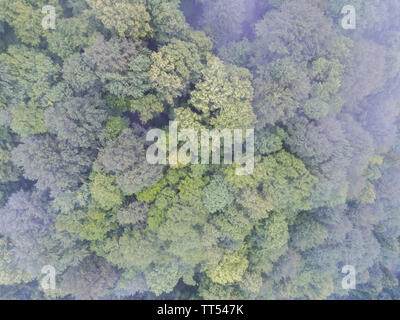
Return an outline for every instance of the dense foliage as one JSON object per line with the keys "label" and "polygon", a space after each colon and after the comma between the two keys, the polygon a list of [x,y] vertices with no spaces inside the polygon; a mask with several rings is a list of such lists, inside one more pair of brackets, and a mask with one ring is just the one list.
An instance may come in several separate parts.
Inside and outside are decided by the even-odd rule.
{"label": "dense foliage", "polygon": [[[354,1],[359,22],[355,31],[341,28],[343,0],[0,0],[0,297],[15,299],[67,298],[84,299],[152,299],[161,297],[175,299],[399,299],[400,267],[400,4],[398,0]],[[171,120],[178,121],[180,127],[198,129],[255,128],[255,167],[252,175],[236,176],[234,165],[150,165],[146,160],[146,131],[159,127],[167,132]],[[56,30],[43,30],[41,9],[45,4],[56,7]],[[53,265],[57,273],[55,290],[42,290],[42,266]],[[357,289],[342,289],[343,265],[353,265],[357,272]]]}

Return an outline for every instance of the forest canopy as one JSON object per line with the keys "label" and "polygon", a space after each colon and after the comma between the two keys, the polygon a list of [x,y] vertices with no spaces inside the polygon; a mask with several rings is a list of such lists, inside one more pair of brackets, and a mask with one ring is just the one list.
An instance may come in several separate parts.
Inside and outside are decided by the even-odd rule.
{"label": "forest canopy", "polygon": [[[0,0],[0,299],[400,299],[400,2],[396,0],[351,1],[357,16],[356,28],[343,28],[342,8],[350,3],[339,0]],[[254,170],[250,175],[236,175],[236,164],[151,164],[146,160],[147,132],[155,128],[163,131],[168,142],[172,139],[167,128],[173,120],[183,129],[200,130],[255,129]],[[342,267],[351,265],[356,269],[356,288],[347,291],[342,285]],[[50,290],[41,285],[46,265],[55,268],[55,287]],[[45,5],[54,8],[54,28],[45,28],[41,21],[53,13],[41,10]],[[170,160],[174,152],[164,149]]]}

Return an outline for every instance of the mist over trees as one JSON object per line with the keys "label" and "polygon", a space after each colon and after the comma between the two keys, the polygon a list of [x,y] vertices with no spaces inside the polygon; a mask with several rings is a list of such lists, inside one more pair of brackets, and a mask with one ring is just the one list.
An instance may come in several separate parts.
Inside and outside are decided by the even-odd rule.
{"label": "mist over trees", "polygon": [[[0,298],[12,299],[400,299],[400,3],[396,0],[353,1],[357,16],[356,30],[343,30],[341,9],[349,2],[345,0],[0,0]],[[168,131],[169,121],[178,121],[180,129],[255,129],[255,166],[252,175],[236,176],[234,165],[150,165],[146,159],[146,132],[153,127]],[[44,290],[40,284],[42,268],[48,264],[56,269],[56,289]],[[41,8],[49,4],[56,8],[56,30],[43,29]],[[342,267],[349,264],[356,269],[356,290],[342,289]]]}

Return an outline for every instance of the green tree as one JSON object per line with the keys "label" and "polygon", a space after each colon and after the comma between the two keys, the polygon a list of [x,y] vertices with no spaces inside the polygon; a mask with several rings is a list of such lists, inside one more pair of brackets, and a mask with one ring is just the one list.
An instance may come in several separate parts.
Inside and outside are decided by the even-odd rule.
{"label": "green tree", "polygon": [[248,261],[244,255],[240,252],[230,252],[228,251],[223,257],[217,266],[209,267],[211,268],[207,270],[207,274],[213,282],[224,285],[232,283],[236,281],[241,281],[244,274],[248,266]]}
{"label": "green tree", "polygon": [[278,260],[281,256],[285,254],[288,249],[289,233],[287,221],[283,215],[275,213],[269,217],[269,218],[257,225],[251,239],[252,248],[249,252],[249,260],[252,269],[259,270],[265,273],[269,273],[272,269],[273,265],[272,264]]}
{"label": "green tree", "polygon": [[203,15],[201,19],[201,26],[207,30],[210,30],[210,34],[214,39],[215,43],[220,46],[230,41],[238,41],[243,31],[243,23],[245,22],[247,10],[249,5],[251,6],[252,2],[251,1],[247,2],[239,0],[230,1],[228,0],[218,0],[216,1],[207,1],[203,7]]}
{"label": "green tree", "polygon": [[258,116],[259,126],[262,127],[266,124],[274,124],[279,121],[285,121],[295,115],[297,110],[303,106],[311,92],[311,88],[310,81],[307,76],[307,72],[305,64],[298,64],[291,58],[284,59],[275,61],[263,68],[260,68],[259,75],[254,81],[255,93],[255,110]]}
{"label": "green tree", "polygon": [[18,141],[15,135],[11,131],[4,127],[0,126],[0,183],[5,183],[13,181],[17,181],[20,173],[16,166],[12,163],[11,150],[16,146]]}
{"label": "green tree", "polygon": [[287,215],[293,217],[298,211],[311,209],[311,197],[315,183],[318,182],[316,178],[308,172],[302,161],[285,151],[281,151],[275,155],[264,158],[260,165],[263,174],[259,177],[262,187],[262,194],[271,198],[273,203],[274,209]]}
{"label": "green tree", "polygon": [[149,94],[142,98],[135,100],[131,100],[130,105],[130,112],[138,112],[142,122],[145,123],[152,119],[159,114],[164,111],[164,105],[155,95]]}
{"label": "green tree", "polygon": [[189,87],[200,80],[200,73],[203,67],[201,60],[201,55],[197,46],[192,43],[182,41],[177,39],[172,39],[168,45],[164,46],[157,52],[152,52],[152,66],[150,72],[150,78],[157,93],[160,100],[163,100],[172,105],[174,99],[179,97],[188,92]]}
{"label": "green tree", "polygon": [[45,123],[52,133],[57,134],[58,139],[65,141],[69,144],[74,147],[95,148],[101,145],[104,139],[104,135],[103,125],[107,118],[107,111],[103,102],[97,97],[86,96],[82,97],[75,97],[70,99],[63,103],[58,104],[54,107],[48,108],[45,112]]}
{"label": "green tree", "polygon": [[195,90],[191,92],[191,98],[188,103],[195,108],[197,112],[201,114],[203,123],[218,129],[233,128],[231,129],[244,128],[251,128],[255,121],[255,117],[251,106],[251,102],[253,98],[253,89],[251,83],[252,77],[248,70],[231,66],[226,66],[217,57],[208,56],[207,65],[202,72],[202,81],[196,84]]}
{"label": "green tree", "polygon": [[146,6],[146,1],[142,0],[121,0],[117,1],[113,0],[87,0],[87,2],[94,12],[96,16],[104,25],[108,29],[112,30],[122,38],[126,37],[135,39],[136,40],[148,38],[152,35],[153,31],[150,25],[151,18]]}
{"label": "green tree", "polygon": [[211,299],[219,300],[223,300],[232,299],[234,296],[234,286],[224,285],[223,285],[216,283],[206,276],[203,276],[201,280],[199,285],[198,292],[199,296],[206,300],[213,300]]}
{"label": "green tree", "polygon": [[150,53],[148,49],[143,47],[129,39],[112,38],[107,42],[103,36],[98,36],[94,41],[93,45],[86,49],[84,53],[80,55],[76,54],[71,55],[65,62],[63,72],[64,78],[69,85],[78,93],[86,93],[91,90],[96,92],[103,90],[108,93],[120,97],[131,97],[134,99],[142,98],[145,93],[151,89],[149,74],[151,64],[150,59]]}
{"label": "green tree", "polygon": [[253,223],[257,221],[268,217],[270,212],[273,211],[274,207],[273,201],[271,197],[265,197],[261,195],[257,189],[251,188],[245,188],[238,194],[235,200],[244,210],[246,214]]}
{"label": "green tree", "polygon": [[352,151],[350,144],[347,140],[341,123],[333,118],[324,118],[317,122],[310,122],[303,118],[298,117],[289,124],[287,129],[288,135],[286,140],[290,150],[303,160],[309,169],[320,181],[316,184],[316,189],[313,195],[314,207],[328,205],[332,206],[345,203],[348,185],[346,179],[346,169],[349,164]]}
{"label": "green tree", "polygon": [[311,248],[322,244],[328,236],[328,232],[326,228],[321,224],[313,219],[313,217],[306,214],[302,214],[297,218],[290,235],[292,245],[296,248],[298,248],[303,251],[307,250]]}
{"label": "green tree", "polygon": [[262,20],[255,25],[255,36],[256,34],[254,65],[263,65],[267,62],[273,59],[289,56],[297,62],[304,61],[308,61],[332,51],[338,45],[340,37],[337,35],[332,27],[332,22],[324,16],[323,12],[313,0],[301,0],[299,1],[285,1],[278,10],[272,10],[268,11]]}
{"label": "green tree", "polygon": [[47,194],[36,191],[30,192],[19,191],[13,194],[9,199],[5,207],[0,210],[0,233],[8,238],[13,246],[14,262],[16,267],[36,278],[40,275],[42,267],[49,264],[55,267],[58,273],[62,273],[67,267],[77,265],[88,253],[86,245],[78,242],[77,238],[65,232],[57,232],[55,226],[56,212],[50,208],[47,204],[49,200]]}
{"label": "green tree", "polygon": [[73,148],[69,145],[56,139],[50,135],[47,134],[43,135],[31,136],[22,140],[22,143],[12,150],[11,154],[13,162],[19,167],[23,167],[23,173],[24,177],[32,181],[36,181],[35,185],[40,190],[50,189],[55,192],[77,188],[88,177],[93,159],[93,155],[89,150]]}
{"label": "green tree", "polygon": [[125,130],[114,140],[109,141],[99,154],[94,167],[99,170],[104,170],[106,173],[115,175],[116,183],[124,193],[131,194],[139,192],[145,187],[149,187],[157,182],[161,179],[163,167],[159,165],[150,165],[146,159],[146,154],[145,143],[142,129],[136,127],[134,130],[130,129]]}
{"label": "green tree", "polygon": [[4,20],[13,27],[17,36],[23,43],[34,46],[38,46],[40,44],[41,38],[46,32],[43,28],[41,23],[44,16],[41,12],[42,7],[46,5],[53,5],[61,12],[58,1],[54,0],[47,1],[41,0],[36,1],[30,0],[18,0],[14,1],[4,0],[0,0],[0,6],[2,9],[0,16],[0,20]]}
{"label": "green tree", "polygon": [[48,96],[51,91],[51,87],[59,78],[60,67],[54,64],[50,58],[38,50],[21,45],[12,45],[8,47],[7,52],[0,55],[0,62],[4,63],[8,70],[10,77],[16,82],[13,86],[13,99],[17,100],[20,103],[26,103],[30,100],[34,103],[42,103],[44,107],[49,101]]}
{"label": "green tree", "polygon": [[120,224],[123,225],[129,225],[129,224],[137,226],[141,226],[146,223],[147,219],[147,215],[149,210],[149,206],[147,203],[139,202],[136,201],[131,203],[126,207],[124,207],[119,210],[117,214],[117,218]]}
{"label": "green tree", "polygon": [[8,67],[4,62],[0,62],[0,111],[6,108],[7,107],[7,103],[10,98],[12,98],[12,91],[13,93],[12,86],[14,85],[15,79],[10,75]]}
{"label": "green tree", "polygon": [[14,262],[14,254],[12,250],[12,244],[4,237],[0,239],[0,285],[8,285],[27,282],[32,281],[34,278],[20,269],[15,267]]}
{"label": "green tree", "polygon": [[[243,211],[238,210],[235,206],[230,206],[222,213],[215,216],[211,218],[210,222],[215,226],[216,226],[220,233],[220,239],[227,243],[228,247],[233,247],[235,250],[238,246],[243,245],[245,239],[251,232],[253,225],[247,216],[245,215]],[[229,243],[233,241],[233,244]]]}
{"label": "green tree", "polygon": [[102,173],[93,172],[90,177],[91,182],[90,185],[90,189],[93,199],[97,201],[104,210],[109,210],[120,207],[123,202],[123,197],[121,192],[116,185],[114,177],[106,175]]}
{"label": "green tree", "polygon": [[115,265],[126,270],[137,271],[143,271],[153,263],[163,263],[165,259],[165,255],[160,250],[160,245],[153,234],[146,230],[132,230],[126,227],[120,237],[110,236],[104,241],[96,244],[95,250],[99,255],[103,256],[106,260]]}
{"label": "green tree", "polygon": [[146,281],[148,285],[150,290],[158,296],[164,293],[170,293],[178,282],[182,276],[180,271],[179,264],[175,262],[173,262],[167,265],[163,265],[159,266],[159,265],[154,266],[151,270],[145,273]]}
{"label": "green tree", "polygon": [[44,133],[48,131],[45,125],[44,118],[43,109],[32,103],[22,104],[16,105],[11,107],[12,122],[10,127],[14,132],[19,134],[22,138],[26,138],[30,135]]}
{"label": "green tree", "polygon": [[209,212],[212,213],[222,210],[234,201],[234,197],[230,191],[228,186],[224,181],[223,177],[219,176],[214,176],[210,183],[204,190],[204,196],[203,201],[204,205]]}
{"label": "green tree", "polygon": [[118,272],[115,267],[108,263],[102,258],[92,256],[87,258],[78,266],[68,268],[64,274],[60,286],[64,295],[72,294],[76,299],[81,300],[98,299],[101,297],[106,295],[114,286],[118,280],[119,276]]}
{"label": "green tree", "polygon": [[58,230],[65,230],[72,234],[76,234],[81,240],[96,241],[104,241],[110,231],[117,230],[119,226],[114,214],[106,212],[100,208],[98,204],[91,199],[90,190],[88,185],[84,185],[74,192],[68,191],[58,194],[51,204],[54,209],[58,212],[56,223],[55,225]]}
{"label": "green tree", "polygon": [[154,32],[154,38],[160,43],[167,43],[171,39],[176,38],[184,40],[190,38],[190,34],[193,33],[186,21],[184,14],[179,8],[180,1],[176,0],[148,0],[147,2],[149,11],[151,15],[151,25]]}
{"label": "green tree", "polygon": [[52,32],[45,33],[49,47],[49,51],[57,55],[64,60],[72,54],[76,52],[79,52],[86,47],[91,45],[99,34],[96,31],[96,27],[92,17],[89,15],[85,14],[77,17],[73,17],[65,19],[57,19],[56,29]]}

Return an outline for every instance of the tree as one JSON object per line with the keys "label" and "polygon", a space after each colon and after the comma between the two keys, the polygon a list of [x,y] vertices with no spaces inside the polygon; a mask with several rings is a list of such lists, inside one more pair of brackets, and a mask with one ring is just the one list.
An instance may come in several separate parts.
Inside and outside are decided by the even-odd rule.
{"label": "tree", "polygon": [[113,288],[119,277],[118,271],[112,265],[108,263],[102,258],[94,256],[88,257],[78,266],[68,268],[64,275],[60,287],[64,295],[72,294],[76,299],[80,300],[97,299],[105,295]]}
{"label": "tree", "polygon": [[252,1],[247,2],[239,0],[232,1],[222,0],[215,1],[207,1],[203,7],[203,14],[201,19],[203,28],[208,29],[218,47],[228,42],[239,40],[243,30],[243,24],[246,18],[246,9],[252,5]]}
{"label": "tree", "polygon": [[103,170],[107,173],[115,175],[116,182],[123,192],[127,194],[131,194],[139,192],[145,187],[149,187],[159,181],[162,175],[163,166],[155,165],[151,165],[147,162],[145,152],[145,143],[142,129],[135,128],[135,131],[131,129],[124,130],[116,139],[109,142],[100,152],[95,165],[96,169]]}
{"label": "tree", "polygon": [[241,281],[244,274],[248,266],[248,261],[244,255],[240,252],[231,252],[227,251],[217,266],[209,267],[206,266],[207,274],[214,283],[223,285],[230,284],[236,281]]}
{"label": "tree", "polygon": [[[400,5],[394,0],[355,0],[357,29],[344,31],[340,24],[345,0],[183,0],[0,0],[0,297],[15,299],[146,299],[152,297],[190,299],[398,299],[396,272],[400,263],[400,119],[399,96],[400,78]],[[173,119],[180,129],[229,131],[255,129],[253,173],[237,176],[239,164],[201,165],[151,165],[146,158],[150,145],[145,134],[153,125],[164,130]],[[56,267],[57,291],[40,291],[41,270],[46,264]],[[357,291],[341,289],[343,265],[356,267]],[[46,17],[41,8],[46,5],[56,6],[56,29],[43,30],[41,20]]]}
{"label": "tree", "polygon": [[111,212],[105,212],[91,197],[89,186],[85,184],[80,188],[74,192],[70,191],[66,191],[61,193],[52,201],[51,205],[58,213],[55,225],[57,230],[68,231],[69,233],[77,235],[80,239],[88,241],[104,241],[109,232],[117,230],[119,226],[115,215]]}
{"label": "tree", "polygon": [[182,274],[179,269],[179,264],[176,262],[172,262],[167,265],[158,266],[160,265],[155,266],[149,271],[145,273],[146,281],[148,285],[150,290],[158,296],[164,293],[170,293],[174,288],[182,276]]}
{"label": "tree", "polygon": [[162,263],[165,259],[165,255],[160,249],[160,245],[157,241],[155,235],[148,231],[139,229],[133,230],[125,228],[121,236],[117,238],[114,236],[110,236],[104,241],[97,243],[95,249],[98,254],[103,257],[109,262],[125,270],[138,271],[142,270],[143,271],[153,263]]}
{"label": "tree", "polygon": [[269,273],[272,268],[272,263],[276,262],[281,256],[285,254],[288,249],[289,233],[287,221],[283,215],[276,213],[255,227],[255,233],[253,234],[250,242],[253,247],[249,252],[249,258],[250,266],[255,270],[259,270],[265,273]]}
{"label": "tree", "polygon": [[285,278],[295,278],[297,273],[297,269],[299,268],[301,260],[301,255],[296,251],[290,248],[285,255],[281,256],[278,260],[274,265],[274,269],[272,275],[275,281],[279,281]]}
{"label": "tree", "polygon": [[11,153],[12,148],[15,147],[18,141],[15,135],[11,131],[4,127],[0,126],[0,162],[1,166],[0,167],[0,183],[4,183],[18,180],[20,174],[18,169],[14,165],[12,162]]}
{"label": "tree", "polygon": [[73,10],[72,11],[73,16],[77,16],[83,13],[84,11],[84,10],[88,9],[88,6],[85,0],[66,0],[65,6],[69,9]]}
{"label": "tree", "polygon": [[47,109],[45,113],[45,123],[52,133],[56,133],[59,139],[65,141],[73,147],[94,148],[97,146],[101,146],[102,139],[104,139],[104,134],[103,125],[107,118],[107,111],[102,101],[96,97],[86,96],[84,97],[80,97],[72,98],[65,102]]}
{"label": "tree", "polygon": [[[378,32],[385,34],[389,34],[389,30],[390,30],[397,25],[397,21],[393,21],[397,15],[398,4],[396,1],[390,0],[386,2],[376,2],[372,0],[363,1],[357,0],[352,3],[356,10],[357,14],[357,30],[359,34],[364,36],[367,38]],[[341,9],[348,3],[343,0],[338,0],[327,3],[328,12],[331,17],[336,20],[341,18]]]}
{"label": "tree", "polygon": [[341,88],[342,94],[346,102],[345,106],[350,112],[355,112],[359,109],[358,104],[367,96],[375,92],[384,85],[385,81],[384,72],[385,74],[385,48],[372,41],[363,40],[355,42],[353,49],[349,66],[346,70]]}
{"label": "tree", "polygon": [[304,61],[309,61],[316,57],[322,56],[334,48],[338,43],[338,38],[333,30],[331,21],[325,17],[322,11],[309,0],[303,0],[299,1],[287,1],[283,3],[279,10],[269,10],[262,20],[256,24],[255,29],[256,38],[255,43],[256,48],[254,60],[254,66],[262,65],[273,59],[289,56],[297,62]]}
{"label": "tree", "polygon": [[372,98],[364,113],[363,126],[372,136],[377,151],[383,152],[387,152],[391,145],[393,145],[396,138],[397,126],[397,119],[400,114],[398,106],[398,101],[396,97],[390,96],[384,97],[379,95],[374,98]]}
{"label": "tree", "polygon": [[109,210],[120,207],[123,202],[123,197],[121,192],[116,185],[114,177],[105,175],[105,174],[93,172],[90,177],[91,182],[90,187],[91,194],[94,200],[96,200],[104,210]]}
{"label": "tree", "polygon": [[152,35],[153,31],[149,23],[151,19],[146,7],[146,1],[142,0],[135,0],[131,1],[127,0],[121,0],[117,1],[113,0],[87,0],[87,2],[94,12],[96,16],[104,25],[108,29],[112,30],[122,38],[126,37],[135,39],[136,40],[148,38]]}
{"label": "tree", "polygon": [[[164,241],[165,246],[168,246],[167,250],[168,256],[180,259],[185,264],[194,272],[196,266],[204,262],[207,258],[206,253],[207,255],[206,249],[204,245],[199,245],[203,239],[200,231],[204,224],[200,223],[196,223],[196,219],[192,214],[191,216],[179,219],[178,214],[188,214],[190,209],[194,209],[189,207],[182,207],[180,208],[173,208],[171,213],[167,213],[171,216],[174,212],[176,214],[172,217],[167,217],[165,222],[160,227],[160,239]],[[172,232],[168,237],[166,234],[171,228],[174,223],[179,230]]]}
{"label": "tree", "polygon": [[247,271],[244,275],[240,284],[240,286],[241,290],[245,292],[245,297],[247,297],[251,298],[255,296],[260,292],[262,285],[263,280],[262,279],[261,273],[255,272],[251,272]]}
{"label": "tree", "polygon": [[377,196],[383,200],[387,201],[388,204],[392,204],[393,206],[397,206],[400,202],[397,197],[398,193],[398,188],[399,184],[398,179],[400,175],[400,169],[389,169],[384,172],[383,177],[379,181],[377,188]]}
{"label": "tree", "polygon": [[76,52],[79,52],[86,47],[91,45],[97,36],[98,36],[93,19],[90,15],[85,14],[77,17],[73,17],[65,19],[57,19],[57,24],[56,29],[52,32],[48,32],[45,34],[49,47],[49,51],[57,55],[64,60],[72,54]]}
{"label": "tree", "polygon": [[270,212],[273,211],[274,207],[273,202],[271,197],[263,197],[256,189],[250,188],[244,188],[240,193],[235,199],[238,204],[243,207],[244,210],[251,221],[254,222],[268,217]]}
{"label": "tree", "polygon": [[0,0],[0,6],[2,7],[2,11],[0,14],[0,20],[4,20],[13,27],[18,38],[24,43],[28,45],[37,46],[40,44],[41,36],[43,36],[45,32],[41,24],[43,17],[41,13],[41,8],[46,5],[52,5],[60,9],[58,1],[54,0],[46,1],[40,0],[36,1],[28,0],[18,0],[14,1],[4,0]]}
{"label": "tree", "polygon": [[113,38],[106,42],[102,36],[96,39],[93,46],[87,49],[83,55],[83,59],[93,72],[100,80],[107,92],[115,95],[124,97],[129,96],[137,99],[143,97],[144,93],[151,88],[148,72],[150,68],[149,50],[140,46],[131,40],[125,39]]}
{"label": "tree", "polygon": [[372,158],[374,157],[375,149],[372,137],[365,129],[363,129],[360,123],[354,120],[355,119],[345,113],[340,119],[346,138],[350,145],[352,150],[351,161],[348,167],[347,174],[347,181],[349,182],[348,193],[348,199],[353,199],[359,196],[365,189],[368,185],[365,173]]}
{"label": "tree", "polygon": [[214,244],[212,241],[206,240],[207,236],[202,232],[203,228],[207,230],[207,215],[202,200],[204,187],[208,181],[203,170],[197,170],[191,167],[178,170],[170,169],[164,179],[166,180],[149,212],[148,227],[152,230],[157,233],[159,241],[165,245],[165,252],[193,268],[206,259],[207,249]]}
{"label": "tree", "polygon": [[267,155],[272,154],[279,151],[283,149],[283,145],[285,136],[286,136],[286,132],[282,128],[278,127],[270,126],[266,126],[256,134],[255,141],[255,147],[258,154],[263,155]]}
{"label": "tree", "polygon": [[100,80],[96,74],[91,70],[90,65],[86,63],[84,56],[78,53],[70,55],[64,62],[63,67],[63,78],[68,86],[75,92],[81,95],[86,94],[91,91],[96,91],[100,89],[101,84]]}
{"label": "tree", "polygon": [[210,213],[214,213],[223,209],[234,201],[234,197],[230,191],[228,185],[226,184],[221,176],[214,176],[209,185],[204,189],[204,195],[203,202],[206,208]]}
{"label": "tree", "polygon": [[107,121],[106,126],[107,137],[110,139],[114,139],[119,136],[122,132],[124,130],[128,128],[130,124],[130,120],[126,117],[116,116],[109,116]]}
{"label": "tree", "polygon": [[[253,89],[251,83],[251,75],[248,70],[231,66],[226,66],[217,57],[208,56],[207,65],[202,72],[202,81],[196,84],[195,90],[191,92],[191,97],[188,103],[201,114],[203,123],[214,128],[221,129],[229,128],[233,129],[246,128],[251,128],[256,120],[251,106],[251,102],[253,98]],[[181,120],[178,117],[177,121]]]}
{"label": "tree", "polygon": [[64,142],[58,141],[55,137],[48,134],[32,136],[22,140],[22,143],[11,152],[13,162],[18,166],[22,168],[24,177],[30,180],[36,181],[36,187],[40,190],[50,189],[55,192],[77,188],[88,176],[90,172],[90,167],[93,160],[93,155],[89,150],[73,148]]}
{"label": "tree", "polygon": [[191,85],[194,84],[200,80],[200,73],[203,67],[198,47],[194,44],[176,39],[172,39],[168,45],[164,46],[157,52],[153,52],[151,56],[152,62],[152,66],[150,72],[150,78],[153,83],[153,86],[158,94],[158,98],[165,101],[170,104],[173,104],[173,100],[187,93]]}
{"label": "tree", "polygon": [[34,278],[20,269],[15,267],[14,262],[14,254],[12,250],[12,244],[4,237],[0,239],[0,285],[8,285],[21,283],[28,282],[34,279]]}
{"label": "tree", "polygon": [[298,64],[290,58],[286,58],[272,63],[264,68],[260,68],[259,75],[254,81],[255,93],[255,110],[258,116],[258,123],[261,128],[266,124],[273,124],[279,121],[285,121],[295,115],[297,110],[303,106],[311,92],[311,88],[310,81],[307,76],[306,66],[303,64]]}
{"label": "tree", "polygon": [[39,51],[22,45],[13,45],[8,48],[7,53],[2,53],[0,56],[0,61],[4,63],[7,67],[10,75],[16,82],[13,88],[13,97],[21,102],[25,103],[30,99],[34,102],[43,102],[47,104],[46,96],[50,89],[51,85],[55,83],[58,79],[60,70],[59,66],[55,65],[50,58]]}
{"label": "tree", "polygon": [[48,198],[47,194],[36,191],[32,192],[19,191],[10,197],[5,207],[0,210],[0,233],[9,238],[13,245],[14,256],[13,261],[17,267],[26,272],[35,278],[39,277],[42,267],[49,264],[55,267],[58,273],[62,273],[67,267],[75,265],[81,261],[87,254],[87,249],[85,245],[77,243],[76,238],[64,232],[56,232],[55,227],[56,214],[52,209],[47,206]]}
{"label": "tree", "polygon": [[43,110],[35,104],[31,103],[25,104],[22,103],[11,107],[12,122],[10,127],[15,133],[19,134],[22,138],[26,138],[30,135],[38,134],[47,132],[47,129],[45,125],[44,118]]}
{"label": "tree", "polygon": [[328,232],[326,228],[318,222],[314,220],[312,216],[306,214],[302,214],[297,218],[292,231],[290,234],[292,246],[299,249],[303,251],[307,250],[311,248],[322,244],[328,236]]}
{"label": "tree", "polygon": [[184,15],[179,8],[180,1],[174,0],[148,0],[148,9],[151,15],[151,25],[154,32],[154,38],[160,43],[167,43],[171,39],[176,38],[189,41],[190,35],[193,31],[187,23]]}
{"label": "tree", "polygon": [[112,38],[107,42],[102,35],[95,39],[94,44],[81,55],[75,54],[71,55],[66,61],[63,72],[64,78],[77,93],[87,93],[90,89],[98,91],[100,87],[108,93],[121,97],[131,97],[135,99],[141,98],[151,87],[149,76],[150,65],[149,50],[128,39]]}
{"label": "tree", "polygon": [[223,285],[216,283],[206,276],[202,276],[199,286],[198,292],[199,296],[206,300],[212,300],[210,299],[221,300],[225,300],[234,297],[234,286],[224,285]]}
{"label": "tree", "polygon": [[278,122],[286,124],[288,120],[301,112],[311,119],[321,119],[329,115],[338,113],[342,107],[343,102],[339,94],[341,86],[341,80],[344,70],[344,66],[341,61],[344,58],[331,57],[327,58],[321,57],[299,63],[292,56],[274,60],[266,65],[257,66],[257,73],[258,77],[254,79],[255,93],[255,109],[259,119],[258,126],[262,127],[266,124],[274,124]]}
{"label": "tree", "polygon": [[130,112],[139,112],[139,116],[142,122],[145,123],[152,119],[159,114],[164,111],[164,105],[155,95],[150,94],[143,96],[143,98],[131,101],[130,106]]}
{"label": "tree", "polygon": [[138,293],[143,293],[149,291],[148,284],[147,286],[146,280],[143,274],[139,274],[132,279],[124,279],[123,274],[119,282],[117,287],[112,291],[113,295],[115,295],[119,298],[122,298],[128,296],[132,296]]}
{"label": "tree", "polygon": [[311,100],[304,106],[304,110],[307,116],[312,119],[320,119],[325,117],[329,114],[336,114],[342,109],[343,101],[339,93],[341,86],[341,81],[344,71],[344,67],[339,60],[335,59],[318,58],[317,60],[313,61],[310,72],[311,84]]}
{"label": "tree", "polygon": [[317,221],[327,228],[328,232],[328,236],[325,242],[333,244],[341,243],[345,240],[348,233],[352,231],[353,227],[347,215],[347,205],[342,205],[335,207],[325,207],[319,208],[308,213]]}
{"label": "tree", "polygon": [[6,127],[0,126],[0,208],[4,205],[10,195],[17,190],[21,188],[24,184],[24,182],[20,182],[21,174],[20,170],[13,164],[11,154],[11,150],[17,145],[18,141],[17,135],[14,134],[8,129]]}
{"label": "tree", "polygon": [[216,226],[220,233],[220,240],[227,244],[225,245],[229,248],[235,249],[240,246],[244,244],[245,239],[251,232],[253,225],[249,219],[244,213],[245,212],[239,210],[234,206],[230,206],[219,214],[211,218],[210,222],[215,226]]}
{"label": "tree", "polygon": [[8,67],[4,62],[0,62],[0,110],[4,109],[7,107],[7,103],[10,98],[12,98],[12,88],[15,82],[15,79],[10,75]]}
{"label": "tree", "polygon": [[312,192],[317,180],[315,176],[311,175],[302,162],[292,155],[283,150],[275,155],[265,157],[260,164],[260,172],[255,173],[262,187],[262,194],[271,198],[275,210],[292,217],[300,210],[309,210],[312,204],[311,199]]}
{"label": "tree", "polygon": [[[334,287],[333,279],[329,274],[320,272],[315,270],[309,271],[305,270],[300,272],[294,282],[294,292],[289,296],[295,296],[299,298],[305,298],[313,300],[320,300],[325,299],[333,293]],[[285,297],[285,295],[282,296]]]}
{"label": "tree", "polygon": [[316,122],[310,122],[303,118],[298,118],[289,123],[287,131],[288,133],[287,142],[291,151],[304,161],[311,173],[318,177],[319,181],[316,186],[316,190],[313,194],[314,207],[328,205],[332,206],[345,203],[348,185],[346,179],[346,169],[349,164],[352,151],[351,147],[345,136],[341,123],[335,119],[331,118],[326,118]]}
{"label": "tree", "polygon": [[246,37],[243,41],[229,43],[225,46],[218,48],[218,55],[225,63],[229,63],[243,68],[248,68],[250,65],[250,61],[252,54],[252,45]]}
{"label": "tree", "polygon": [[124,207],[119,210],[117,214],[117,218],[120,224],[123,225],[129,225],[129,224],[137,226],[141,226],[145,224],[147,219],[147,214],[149,210],[149,205],[145,203],[141,202],[136,202],[136,201],[131,203],[126,207]]}

